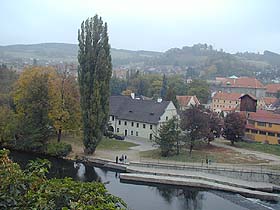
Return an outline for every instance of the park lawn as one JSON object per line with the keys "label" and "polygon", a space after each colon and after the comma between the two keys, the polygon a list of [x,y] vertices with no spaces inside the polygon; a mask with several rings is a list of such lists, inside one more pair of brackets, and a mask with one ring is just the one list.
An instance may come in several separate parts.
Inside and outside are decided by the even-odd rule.
{"label": "park lawn", "polygon": [[[236,147],[251,150],[262,152],[266,153],[280,156],[280,145],[275,145],[259,143],[255,142],[257,143],[240,142],[235,142],[234,145]],[[229,142],[228,144],[230,144]]]}
{"label": "park lawn", "polygon": [[129,150],[131,146],[132,147],[137,146],[139,145],[134,143],[124,141],[122,140],[117,140],[113,139],[103,138],[99,145],[97,146],[97,150],[111,150],[115,151],[118,150],[122,151]]}
{"label": "park lawn", "polygon": [[205,145],[198,148],[194,149],[191,156],[189,155],[189,151],[185,150],[181,151],[180,155],[175,155],[167,157],[163,157],[160,155],[160,151],[159,149],[141,152],[140,151],[141,160],[150,159],[156,160],[168,161],[189,162],[202,163],[203,160],[204,164],[206,162],[206,158],[211,160],[212,163],[216,163],[239,164],[254,164],[267,163],[267,161],[263,160],[256,159],[253,155],[244,155],[242,154],[229,149],[218,147],[211,145]]}
{"label": "park lawn", "polygon": [[[104,137],[101,141],[97,147],[97,150],[110,150],[114,151],[119,150],[129,150],[130,148],[131,147],[138,146],[138,144],[133,143],[120,140],[111,139]],[[73,151],[77,153],[76,151],[83,151],[84,146],[83,145],[82,137],[77,135],[71,135],[73,136],[68,135],[70,136],[62,136],[61,141],[62,142],[66,143],[71,144],[72,148]],[[51,139],[50,142],[57,142],[55,137]]]}

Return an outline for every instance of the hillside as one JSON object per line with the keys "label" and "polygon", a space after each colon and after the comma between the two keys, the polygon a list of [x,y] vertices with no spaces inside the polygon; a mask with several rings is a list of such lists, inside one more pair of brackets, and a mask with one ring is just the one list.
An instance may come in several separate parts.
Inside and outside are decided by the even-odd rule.
{"label": "hillside", "polygon": [[[43,44],[20,45],[16,45],[0,46],[0,61],[4,62],[7,61],[9,62],[21,60],[33,60],[34,58],[42,62],[54,62],[54,63],[62,61],[63,62],[70,62],[77,63],[78,46],[76,44],[56,43],[41,43]],[[114,66],[115,65],[124,65],[130,63],[138,63],[146,61],[152,58],[160,55],[161,53],[157,52],[147,51],[136,51],[117,49],[112,48],[111,51]]]}
{"label": "hillside", "polygon": [[[266,51],[262,54],[250,53],[249,52],[232,54],[219,50],[215,50],[211,45],[203,44],[197,44],[190,47],[186,46],[182,48],[173,48],[163,53],[150,51],[135,51],[111,48],[111,52],[114,69],[120,66],[124,66],[128,68],[137,68],[144,71],[148,69],[155,73],[159,72],[161,73],[170,72],[183,74],[187,76],[198,76],[205,79],[210,79],[219,76],[229,76],[234,74],[237,76],[256,76],[268,79],[276,77],[280,77],[279,73],[280,65],[280,55],[274,52]],[[18,63],[26,63],[30,64],[34,58],[37,59],[39,64],[66,62],[77,63],[78,46],[74,44],[56,43],[41,43],[43,44],[21,45],[0,46],[0,62],[13,64]]]}

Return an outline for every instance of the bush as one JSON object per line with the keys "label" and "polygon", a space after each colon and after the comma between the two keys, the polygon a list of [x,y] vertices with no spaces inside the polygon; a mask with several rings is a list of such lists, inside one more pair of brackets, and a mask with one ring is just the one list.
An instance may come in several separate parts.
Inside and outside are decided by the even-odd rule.
{"label": "bush", "polygon": [[72,150],[72,148],[70,144],[68,144],[60,142],[61,143],[50,143],[47,145],[47,149],[46,154],[53,156],[60,157],[64,157],[68,155]]}

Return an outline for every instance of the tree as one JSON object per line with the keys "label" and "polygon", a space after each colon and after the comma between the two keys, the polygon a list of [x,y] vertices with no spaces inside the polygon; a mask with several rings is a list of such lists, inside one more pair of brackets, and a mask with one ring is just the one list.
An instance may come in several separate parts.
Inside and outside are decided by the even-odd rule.
{"label": "tree", "polygon": [[234,113],[230,113],[225,117],[224,122],[224,128],[223,135],[226,139],[230,140],[232,145],[234,144],[234,142],[242,138],[243,135],[244,137],[245,129],[246,120],[245,117],[241,113],[233,112]]}
{"label": "tree", "polygon": [[21,149],[35,151],[43,151],[46,143],[52,133],[52,125],[51,121],[48,116],[50,108],[50,102],[49,85],[55,77],[55,73],[54,69],[50,68],[36,67],[28,68],[23,71],[15,85],[15,90],[13,96],[19,123],[19,132],[17,135],[16,147],[18,147]]}
{"label": "tree", "polygon": [[110,91],[109,84],[112,72],[112,68],[110,50],[110,46],[108,42],[107,23],[103,23],[102,19],[96,15],[92,18],[88,18],[85,22],[83,21],[78,32],[79,47],[78,58],[79,63],[78,70],[78,78],[80,89],[83,126],[83,140],[85,147],[85,153],[92,154],[101,140],[108,120],[109,108],[109,101]]}
{"label": "tree", "polygon": [[185,110],[182,114],[181,124],[181,128],[185,133],[185,139],[189,145],[189,148],[190,156],[195,145],[196,141],[204,138],[208,136],[209,130],[209,125],[208,114],[203,112],[202,110],[197,107],[192,106],[190,109]]}
{"label": "tree", "polygon": [[193,80],[189,85],[188,83],[187,90],[187,95],[196,95],[198,99],[199,99],[201,103],[207,103],[210,96],[210,94],[209,85],[205,82],[207,81],[199,80]]}
{"label": "tree", "polygon": [[66,68],[65,69],[56,73],[55,78],[51,81],[49,86],[50,102],[50,110],[48,114],[49,118],[50,118],[55,129],[57,134],[57,141],[60,142],[62,133],[62,131],[69,130],[76,130],[80,127],[81,121],[81,113],[79,101],[80,97],[79,92],[78,85],[74,77],[68,72]]}
{"label": "tree", "polygon": [[9,144],[15,137],[16,132],[17,124],[16,116],[14,112],[6,106],[0,106],[0,145]]}
{"label": "tree", "polygon": [[165,100],[170,101],[172,101],[175,107],[178,108],[179,106],[178,101],[177,101],[175,92],[172,86],[169,86],[167,92],[165,99]]}
{"label": "tree", "polygon": [[179,146],[178,137],[180,132],[178,128],[178,120],[175,118],[173,118],[169,120],[164,124],[160,127],[159,132],[159,136],[155,135],[155,143],[158,144],[161,151],[161,155],[165,157],[169,156],[176,149],[178,155],[179,151]]}
{"label": "tree", "polygon": [[219,137],[221,134],[222,125],[222,121],[218,114],[219,113],[213,112],[211,112],[207,115],[209,115],[209,132],[207,140],[208,140],[208,144],[216,138],[214,137]]}
{"label": "tree", "polygon": [[21,169],[18,164],[12,162],[8,157],[8,150],[0,150],[1,177],[0,194],[0,205],[2,209],[44,209],[46,210],[61,209],[126,209],[126,203],[121,199],[108,193],[104,185],[104,184],[96,182],[79,182],[75,181],[70,178],[58,179],[47,179],[46,176],[50,167],[49,161],[45,160],[40,160],[30,161],[25,170]]}
{"label": "tree", "polygon": [[163,76],[162,86],[160,92],[160,94],[161,98],[165,100],[167,92],[167,88],[168,88],[167,84],[167,80],[165,74]]}

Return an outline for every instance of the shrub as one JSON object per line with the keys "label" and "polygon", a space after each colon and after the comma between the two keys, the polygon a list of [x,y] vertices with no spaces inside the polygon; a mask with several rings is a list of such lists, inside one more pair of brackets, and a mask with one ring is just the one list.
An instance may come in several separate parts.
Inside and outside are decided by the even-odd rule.
{"label": "shrub", "polygon": [[68,155],[72,150],[72,148],[70,144],[68,144],[60,142],[61,143],[50,143],[47,145],[47,149],[46,154],[53,156],[60,157],[64,157]]}

